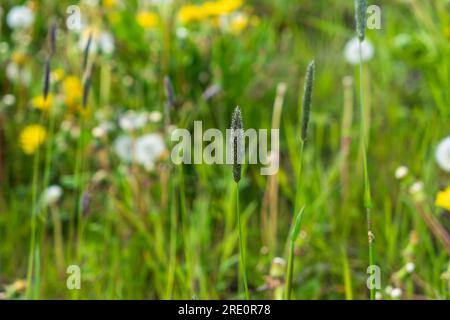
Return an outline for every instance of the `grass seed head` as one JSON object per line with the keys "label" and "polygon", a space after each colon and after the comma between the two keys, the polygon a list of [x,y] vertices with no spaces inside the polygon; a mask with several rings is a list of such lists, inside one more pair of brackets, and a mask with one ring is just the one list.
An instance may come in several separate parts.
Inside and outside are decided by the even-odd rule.
{"label": "grass seed head", "polygon": [[46,62],[45,60],[44,73],[44,78],[43,95],[44,101],[46,100],[49,92],[50,86],[50,58],[47,58]]}
{"label": "grass seed head", "polygon": [[365,39],[366,19],[366,11],[367,5],[366,0],[355,0],[355,10],[356,28],[356,32],[358,37],[361,42]]}
{"label": "grass seed head", "polygon": [[233,113],[231,126],[232,132],[231,132],[233,152],[233,177],[235,182],[238,183],[241,178],[241,172],[242,170],[241,161],[243,154],[243,124],[242,115],[239,107],[236,107]]}
{"label": "grass seed head", "polygon": [[92,41],[92,33],[89,33],[89,35],[87,43],[84,51],[83,60],[83,70],[85,71],[87,67],[88,63],[88,59],[91,45]]}
{"label": "grass seed head", "polygon": [[88,72],[87,73],[83,83],[83,93],[82,102],[83,108],[86,108],[89,94],[91,85],[91,81],[93,70],[94,72],[95,65],[93,62]]}
{"label": "grass seed head", "polygon": [[172,108],[176,106],[176,100],[174,88],[170,79],[168,76],[165,76],[164,79],[164,85],[165,93],[167,101]]}
{"label": "grass seed head", "polygon": [[315,66],[315,62],[314,60],[308,65],[305,80],[304,93],[302,103],[302,124],[301,137],[302,141],[306,141],[307,137],[307,133],[310,116],[313,87],[314,86]]}

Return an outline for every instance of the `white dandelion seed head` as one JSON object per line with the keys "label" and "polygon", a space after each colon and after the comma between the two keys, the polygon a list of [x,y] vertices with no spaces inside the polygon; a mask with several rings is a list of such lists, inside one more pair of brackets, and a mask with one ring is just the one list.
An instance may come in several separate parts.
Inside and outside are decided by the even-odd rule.
{"label": "white dandelion seed head", "polygon": [[396,299],[400,298],[402,295],[402,289],[400,288],[393,288],[390,294],[391,298]]}
{"label": "white dandelion seed head", "polygon": [[128,111],[119,118],[119,125],[122,130],[129,131],[137,130],[142,128],[146,125],[148,118],[148,117],[147,113],[143,112],[136,112],[132,110]]}
{"label": "white dandelion seed head", "polygon": [[6,74],[7,78],[11,81],[17,81],[27,86],[30,84],[31,80],[31,71],[27,68],[20,68],[16,63],[12,62],[6,66]]}
{"label": "white dandelion seed head", "polygon": [[[345,47],[344,54],[347,62],[352,65],[356,65],[360,63],[359,38],[355,37],[348,41]],[[362,57],[362,61],[365,62],[369,60],[373,57],[374,53],[374,48],[372,44],[369,40],[365,39],[362,43],[361,51]]]}
{"label": "white dandelion seed head", "polygon": [[148,117],[151,123],[157,123],[161,121],[163,117],[162,113],[158,111],[153,111],[151,112],[150,112]]}
{"label": "white dandelion seed head", "polygon": [[114,38],[111,33],[107,32],[102,32],[99,37],[99,46],[101,51],[106,54],[111,54],[114,52],[115,46]]}
{"label": "white dandelion seed head", "polygon": [[35,15],[31,9],[26,6],[14,6],[8,13],[6,19],[7,25],[12,29],[28,28],[29,27],[33,24],[35,17]]}
{"label": "white dandelion seed head", "polygon": [[389,285],[385,287],[385,292],[387,295],[391,295],[393,288],[393,287]]}
{"label": "white dandelion seed head", "polygon": [[163,138],[158,134],[149,134],[142,136],[136,140],[135,152],[134,153],[136,162],[137,162],[145,167],[150,171],[153,167],[155,162],[161,158],[166,151],[166,147]]}
{"label": "white dandelion seed head", "polygon": [[189,32],[187,31],[189,30],[183,27],[178,27],[180,28],[177,28],[176,32],[176,36],[181,39],[183,39],[187,38]]}
{"label": "white dandelion seed head", "polygon": [[280,257],[275,257],[272,262],[275,264],[282,266],[285,266],[286,264],[286,263],[285,259],[284,259]]}
{"label": "white dandelion seed head", "polygon": [[115,49],[115,43],[113,35],[109,32],[105,31],[99,32],[94,31],[92,32],[83,32],[80,37],[78,44],[79,49],[83,51],[85,50],[89,40],[89,36],[91,35],[91,41],[89,49],[89,53],[95,53],[98,51],[108,55],[113,53]]}
{"label": "white dandelion seed head", "polygon": [[444,139],[438,144],[435,155],[438,166],[443,170],[447,172],[450,172],[450,137],[447,137]]}
{"label": "white dandelion seed head", "polygon": [[2,101],[5,106],[10,106],[14,105],[16,101],[16,97],[12,94],[7,94],[3,96]]}
{"label": "white dandelion seed head", "polygon": [[424,186],[423,182],[419,181],[417,181],[411,185],[409,190],[412,195],[416,194],[422,191],[424,187]]}
{"label": "white dandelion seed head", "polygon": [[382,300],[383,298],[383,296],[381,292],[377,291],[375,296],[376,300]]}
{"label": "white dandelion seed head", "polygon": [[120,160],[124,162],[128,163],[132,161],[133,153],[133,143],[132,139],[128,136],[120,136],[115,140],[114,145],[114,149]]}
{"label": "white dandelion seed head", "polygon": [[6,68],[6,75],[8,79],[12,81],[16,80],[19,76],[19,67],[14,63],[9,63]]}
{"label": "white dandelion seed head", "polygon": [[405,166],[401,166],[396,169],[395,174],[396,179],[400,180],[404,178],[408,175],[409,171],[409,169]]}
{"label": "white dandelion seed head", "polygon": [[410,262],[406,264],[405,268],[408,273],[410,273],[414,272],[415,268],[415,264],[412,262]]}
{"label": "white dandelion seed head", "polygon": [[53,205],[57,203],[61,197],[63,193],[63,191],[61,187],[57,185],[51,185],[44,191],[43,200],[47,205]]}
{"label": "white dandelion seed head", "polygon": [[101,138],[105,137],[108,133],[108,132],[112,131],[114,127],[112,123],[108,121],[104,121],[102,122],[92,130],[92,135],[96,138]]}

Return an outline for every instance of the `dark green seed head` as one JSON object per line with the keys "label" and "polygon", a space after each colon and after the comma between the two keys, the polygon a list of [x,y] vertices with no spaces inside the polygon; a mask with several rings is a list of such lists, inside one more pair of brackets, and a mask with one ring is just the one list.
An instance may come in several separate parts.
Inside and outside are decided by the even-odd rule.
{"label": "dark green seed head", "polygon": [[44,77],[43,96],[44,100],[46,100],[49,92],[50,86],[50,58],[47,58],[46,62],[45,63]]}
{"label": "dark green seed head", "polygon": [[231,129],[232,129],[231,133],[233,148],[233,177],[236,183],[240,182],[241,176],[241,161],[243,154],[243,124],[242,115],[239,107],[236,107],[233,113],[232,118]]}
{"label": "dark green seed head", "polygon": [[91,86],[91,81],[93,70],[94,72],[95,63],[92,63],[89,70],[88,71],[84,80],[83,87],[83,95],[82,104],[83,108],[86,108],[90,90]]}
{"label": "dark green seed head", "polygon": [[358,37],[361,42],[365,39],[366,19],[366,11],[367,5],[366,0],[355,0],[355,10],[356,28],[356,32]]}
{"label": "dark green seed head", "polygon": [[170,107],[175,107],[176,105],[176,100],[174,88],[170,79],[167,75],[164,79],[164,87],[167,101]]}
{"label": "dark green seed head", "polygon": [[312,96],[314,82],[315,68],[315,62],[314,60],[308,65],[305,79],[304,92],[302,103],[302,126],[301,137],[302,141],[307,141],[307,133],[310,116]]}

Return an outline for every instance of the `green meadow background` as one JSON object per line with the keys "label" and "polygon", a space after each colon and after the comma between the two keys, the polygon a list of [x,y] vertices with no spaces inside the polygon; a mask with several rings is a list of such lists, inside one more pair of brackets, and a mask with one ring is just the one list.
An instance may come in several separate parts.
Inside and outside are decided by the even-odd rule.
{"label": "green meadow background", "polygon": [[[203,121],[203,128],[229,129],[233,109],[240,105],[245,128],[261,129],[280,128],[280,168],[276,176],[260,176],[260,165],[245,165],[240,187],[241,221],[244,227],[249,288],[251,299],[282,299],[298,176],[301,111],[299,106],[307,64],[315,58],[316,70],[310,126],[304,154],[299,194],[305,209],[300,235],[295,244],[292,299],[368,299],[367,279],[368,255],[366,215],[363,204],[364,181],[360,143],[359,80],[358,66],[349,64],[344,53],[346,45],[355,35],[354,2],[347,0],[332,1],[246,0],[235,8],[218,7],[211,13],[192,13],[187,5],[196,4],[199,11],[202,1],[3,1],[0,8],[0,299],[244,299],[239,270],[239,247],[235,210],[235,186],[230,165],[173,165],[170,156],[170,133],[175,128],[193,129],[194,120]],[[372,212],[376,262],[382,274],[377,299],[450,299],[450,213],[435,205],[436,194],[448,186],[449,176],[435,162],[436,145],[450,133],[450,2],[445,0],[368,1],[381,7],[381,30],[367,30],[367,37],[374,49],[373,57],[364,63],[369,148],[368,159],[373,201]],[[133,141],[147,134],[156,134],[166,147],[145,165],[117,154],[117,140],[124,136]],[[34,15],[34,22],[26,28],[12,28],[6,19],[12,7],[26,5]],[[68,6],[78,4],[84,25],[81,33],[67,29]],[[45,61],[51,56],[51,106],[39,101],[44,85]],[[124,129],[123,120],[130,110],[147,116],[145,123],[132,130]],[[68,266],[78,265],[81,273],[81,290],[67,289]],[[25,128],[38,123],[47,131],[44,141],[23,134]],[[83,67],[85,40],[89,32],[97,47],[88,54],[86,71]],[[86,107],[82,106],[82,87],[91,70],[91,86]],[[44,200],[49,186],[59,186],[61,192],[53,203]],[[56,51],[51,55],[51,26],[56,26]],[[175,100],[168,99],[166,76],[172,83]],[[396,177],[398,167],[408,167],[406,176]],[[279,121],[274,114],[274,104],[282,107]]]}

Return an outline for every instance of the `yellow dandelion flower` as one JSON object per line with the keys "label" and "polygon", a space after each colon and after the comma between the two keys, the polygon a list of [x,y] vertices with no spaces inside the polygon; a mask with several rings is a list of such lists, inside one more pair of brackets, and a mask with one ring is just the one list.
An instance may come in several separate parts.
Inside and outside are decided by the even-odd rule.
{"label": "yellow dandelion flower", "polygon": [[229,14],[235,11],[240,8],[243,4],[243,0],[220,0],[215,2],[209,3],[210,4],[205,3],[209,8],[211,10],[211,14],[216,15],[224,15]]}
{"label": "yellow dandelion flower", "polygon": [[223,7],[221,3],[219,2],[215,2],[210,1],[203,3],[203,5],[201,6],[201,10],[203,10],[205,16],[218,16],[223,14]]}
{"label": "yellow dandelion flower", "polygon": [[102,1],[103,7],[104,7],[108,9],[114,9],[119,4],[119,0],[104,0]]}
{"label": "yellow dandelion flower", "polygon": [[81,103],[82,96],[83,92],[81,79],[75,76],[69,76],[64,79],[64,80],[62,84],[63,86],[63,90],[65,98],[64,99],[65,103],[70,107],[72,107]]}
{"label": "yellow dandelion flower", "polygon": [[23,129],[20,134],[19,141],[21,146],[23,150],[26,154],[32,154],[43,144],[45,140],[47,135],[46,130],[43,126],[36,124],[30,125]]}
{"label": "yellow dandelion flower", "polygon": [[149,29],[154,27],[158,25],[159,21],[159,19],[158,15],[152,12],[145,11],[141,11],[143,12],[139,12],[136,16],[136,19],[139,25],[145,29]]}
{"label": "yellow dandelion flower", "polygon": [[203,6],[191,5],[185,5],[180,8],[180,9],[178,13],[178,18],[182,24],[186,24],[192,22],[200,21],[206,18],[207,18],[207,13]]}
{"label": "yellow dandelion flower", "polygon": [[53,95],[49,93],[46,99],[44,99],[43,95],[38,96],[32,99],[32,105],[33,107],[42,111],[49,111],[50,107],[51,108],[53,100]]}
{"label": "yellow dandelion flower", "polygon": [[234,17],[233,18],[230,24],[230,32],[237,34],[241,33],[248,25],[249,23],[249,19],[247,15],[241,14],[239,14]]}
{"label": "yellow dandelion flower", "polygon": [[449,186],[446,190],[439,192],[438,193],[436,198],[435,203],[436,206],[450,211],[450,188]]}

